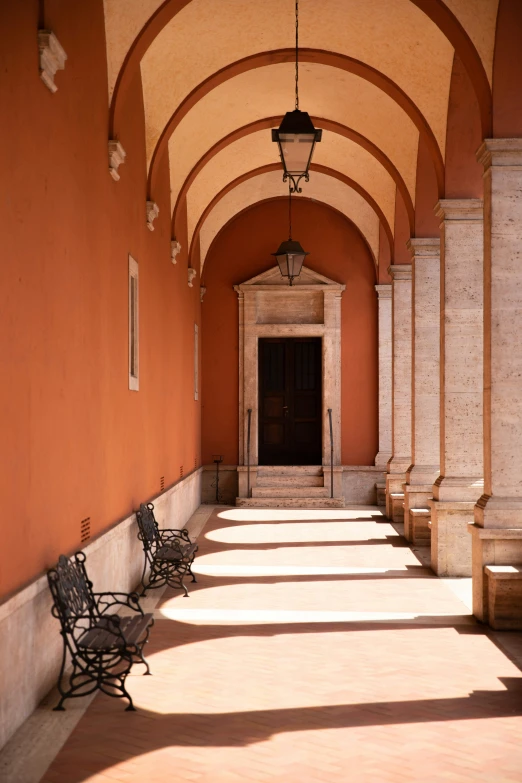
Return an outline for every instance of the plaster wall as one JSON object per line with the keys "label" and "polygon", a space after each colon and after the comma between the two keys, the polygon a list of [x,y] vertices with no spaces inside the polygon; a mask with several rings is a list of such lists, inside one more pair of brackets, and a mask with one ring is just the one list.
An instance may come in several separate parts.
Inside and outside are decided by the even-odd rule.
{"label": "plaster wall", "polygon": [[[0,338],[3,382],[0,386],[0,428],[5,458],[0,476],[0,497],[10,516],[3,526],[0,559],[0,597],[11,593],[41,574],[62,553],[79,548],[81,519],[90,518],[91,536],[97,536],[159,490],[162,476],[167,487],[199,465],[199,406],[193,395],[193,335],[200,308],[198,281],[189,290],[186,273],[186,243],[176,266],[170,262],[169,163],[165,158],[156,197],[161,212],[150,232],[145,221],[146,179],[143,108],[139,75],[129,89],[120,141],[127,154],[117,183],[109,176],[107,137],[108,120],[103,1],[81,4],[52,0],[45,3],[45,24],[53,30],[68,56],[64,70],[56,74],[57,93],[52,94],[39,77],[37,37],[39,3],[35,2],[0,4],[0,27],[9,32],[2,47],[0,97],[4,116],[17,119],[1,125],[0,180],[8,185],[0,216],[3,256],[0,272],[2,327]],[[128,390],[128,256],[130,252],[139,264],[140,358],[140,392]]]}

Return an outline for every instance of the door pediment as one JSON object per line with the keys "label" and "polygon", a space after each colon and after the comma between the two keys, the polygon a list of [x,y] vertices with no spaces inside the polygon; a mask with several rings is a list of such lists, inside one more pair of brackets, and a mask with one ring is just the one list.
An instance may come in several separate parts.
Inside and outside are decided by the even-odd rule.
{"label": "door pediment", "polygon": [[299,277],[294,278],[293,286],[289,286],[286,278],[283,278],[277,265],[268,270],[238,285],[233,286],[235,291],[243,293],[253,289],[257,290],[265,288],[272,289],[276,287],[282,288],[291,293],[297,289],[306,290],[310,288],[325,290],[326,289],[341,291],[345,291],[345,286],[318,273],[309,267],[303,266]]}

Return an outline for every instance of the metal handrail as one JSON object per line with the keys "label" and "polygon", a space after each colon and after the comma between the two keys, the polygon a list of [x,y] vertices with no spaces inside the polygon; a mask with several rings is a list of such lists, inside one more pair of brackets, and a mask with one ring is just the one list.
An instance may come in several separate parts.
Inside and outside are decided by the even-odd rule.
{"label": "metal handrail", "polygon": [[251,496],[250,481],[250,452],[251,430],[251,421],[252,409],[248,409],[247,414],[248,419],[247,420],[247,497],[250,498]]}
{"label": "metal handrail", "polygon": [[331,485],[331,497],[333,500],[334,494],[334,490],[333,467],[333,458],[334,450],[333,435],[332,414],[332,410],[330,407],[328,410],[330,433],[330,463]]}

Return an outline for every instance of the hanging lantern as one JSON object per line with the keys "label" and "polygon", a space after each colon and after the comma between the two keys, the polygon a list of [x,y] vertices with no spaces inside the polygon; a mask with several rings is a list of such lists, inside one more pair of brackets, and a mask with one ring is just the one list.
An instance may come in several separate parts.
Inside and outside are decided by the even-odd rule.
{"label": "hanging lantern", "polygon": [[293,285],[293,279],[299,276],[304,262],[305,258],[309,253],[303,250],[299,242],[290,239],[286,241],[283,241],[276,252],[272,254],[276,259],[280,269],[281,275],[289,278],[289,285]]}
{"label": "hanging lantern", "polygon": [[289,278],[289,285],[293,285],[294,278],[300,275],[305,258],[309,253],[304,250],[298,241],[292,240],[292,216],[291,209],[292,203],[291,198],[293,190],[289,184],[289,239],[281,243],[277,251],[272,254],[276,259],[282,276]]}
{"label": "hanging lantern", "polygon": [[299,185],[301,179],[309,180],[309,170],[316,142],[321,142],[322,130],[315,128],[308,113],[299,110],[298,75],[298,0],[296,0],[295,9],[295,26],[296,32],[295,55],[295,110],[286,113],[278,129],[272,129],[272,141],[277,143],[284,172],[283,181],[289,180],[292,192],[301,192]]}

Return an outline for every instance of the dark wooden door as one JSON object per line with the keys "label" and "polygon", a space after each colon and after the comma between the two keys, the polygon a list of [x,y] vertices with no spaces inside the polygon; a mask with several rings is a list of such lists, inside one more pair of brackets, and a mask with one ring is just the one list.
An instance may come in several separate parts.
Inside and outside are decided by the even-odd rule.
{"label": "dark wooden door", "polygon": [[322,388],[321,357],[322,349],[321,338],[261,338],[259,342],[259,465],[322,465]]}

